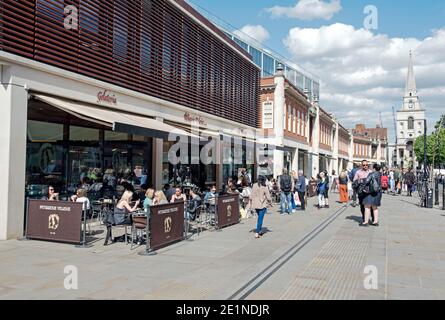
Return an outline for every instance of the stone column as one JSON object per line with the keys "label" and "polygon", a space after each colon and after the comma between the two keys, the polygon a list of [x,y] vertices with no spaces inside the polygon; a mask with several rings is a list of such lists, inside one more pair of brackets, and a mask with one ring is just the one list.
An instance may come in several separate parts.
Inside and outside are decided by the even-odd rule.
{"label": "stone column", "polygon": [[1,178],[0,187],[0,240],[14,239],[23,236],[25,209],[25,183],[26,161],[27,121],[28,91],[23,87],[11,83],[0,85],[0,108],[1,112],[0,123],[0,174]]}
{"label": "stone column", "polygon": [[[153,179],[153,186],[154,186],[156,190],[162,190],[163,188],[163,183],[162,179],[163,173],[163,139],[153,138],[153,146],[152,165],[153,175],[152,173]],[[156,120],[162,122],[164,121],[164,119],[157,116]]]}

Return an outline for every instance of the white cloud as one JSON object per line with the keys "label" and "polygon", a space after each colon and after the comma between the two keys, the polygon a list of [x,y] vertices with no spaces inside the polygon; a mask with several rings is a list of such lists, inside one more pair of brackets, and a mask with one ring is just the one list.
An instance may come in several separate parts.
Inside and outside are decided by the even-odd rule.
{"label": "white cloud", "polygon": [[247,25],[240,29],[241,30],[237,30],[233,33],[238,37],[247,41],[251,41],[253,39],[259,42],[259,43],[263,43],[264,42],[270,38],[270,34],[266,28],[260,25]]}
{"label": "white cloud", "polygon": [[[445,32],[445,27],[431,31],[431,35],[424,39],[408,38],[392,38],[384,34],[375,34],[368,30],[362,29],[357,29],[350,25],[336,23],[331,25],[314,28],[292,28],[283,42],[295,61],[306,69],[320,76],[322,83],[320,101],[321,105],[328,111],[334,113],[344,126],[351,127],[359,121],[364,121],[370,126],[374,126],[378,119],[378,113],[382,112],[383,124],[390,129],[390,138],[393,139],[393,130],[392,107],[397,110],[401,108],[406,79],[409,55],[409,51],[413,49],[414,61],[414,70],[421,102],[427,110],[427,115],[432,125],[445,109]],[[358,112],[359,115],[350,112]]]}
{"label": "white cloud", "polygon": [[328,1],[316,0],[300,0],[295,6],[291,7],[275,6],[271,8],[265,10],[270,13],[273,18],[276,18],[284,16],[290,18],[296,18],[302,20],[310,20],[319,19],[330,20],[335,14],[339,12],[342,8],[340,0],[332,0]]}

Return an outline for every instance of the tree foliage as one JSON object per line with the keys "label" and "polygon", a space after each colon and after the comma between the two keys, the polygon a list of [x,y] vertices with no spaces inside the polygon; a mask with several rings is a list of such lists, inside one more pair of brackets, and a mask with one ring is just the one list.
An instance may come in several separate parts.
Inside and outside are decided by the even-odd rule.
{"label": "tree foliage", "polygon": [[[434,163],[435,167],[445,164],[445,129],[438,129],[437,131],[427,137],[427,165],[432,165],[434,157]],[[414,147],[414,151],[419,162],[423,164],[424,160],[424,136],[422,135],[415,140]]]}

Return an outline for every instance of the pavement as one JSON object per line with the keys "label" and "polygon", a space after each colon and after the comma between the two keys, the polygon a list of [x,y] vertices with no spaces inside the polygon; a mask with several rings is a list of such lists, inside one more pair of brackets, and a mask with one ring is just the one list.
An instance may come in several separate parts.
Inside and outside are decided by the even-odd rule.
{"label": "pavement", "polygon": [[160,250],[154,256],[140,256],[143,246],[130,251],[130,246],[120,242],[106,247],[102,246],[105,234],[100,227],[93,247],[80,249],[70,245],[39,241],[21,241],[15,240],[0,242],[0,299],[54,299],[58,300],[77,299],[149,299],[202,300],[206,299],[303,300],[397,300],[401,299],[416,300],[445,299],[445,210],[418,208],[418,198],[384,195],[379,227],[359,228],[360,216],[359,209],[337,204],[338,194],[331,193],[331,208],[318,210],[313,206],[315,198],[309,200],[309,210],[291,215],[279,215],[276,207],[266,215],[264,225],[268,232],[260,239],[255,239],[252,230],[257,222],[254,218],[243,220],[240,224],[218,231],[206,231],[187,240]]}

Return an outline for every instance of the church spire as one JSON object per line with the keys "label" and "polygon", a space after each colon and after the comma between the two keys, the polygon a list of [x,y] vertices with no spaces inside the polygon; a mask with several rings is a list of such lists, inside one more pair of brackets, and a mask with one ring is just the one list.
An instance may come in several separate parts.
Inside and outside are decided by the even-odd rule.
{"label": "church spire", "polygon": [[406,97],[411,96],[417,96],[416,80],[415,79],[414,73],[413,62],[412,51],[410,51],[410,55],[408,71],[406,86],[406,91],[405,95]]}

